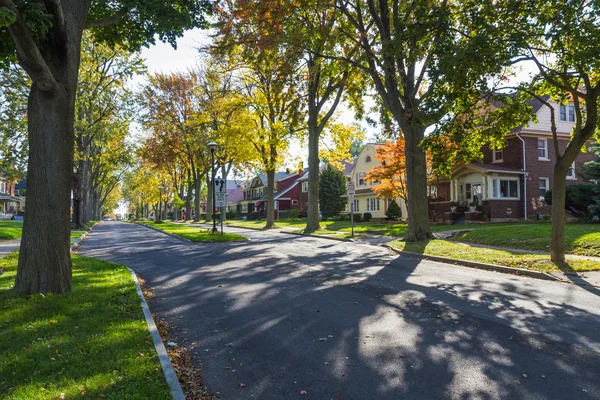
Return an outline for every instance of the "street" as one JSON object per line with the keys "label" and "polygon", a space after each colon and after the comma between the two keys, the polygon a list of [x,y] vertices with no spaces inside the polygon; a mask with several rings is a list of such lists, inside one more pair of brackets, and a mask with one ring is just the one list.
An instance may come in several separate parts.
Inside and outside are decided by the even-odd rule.
{"label": "street", "polygon": [[220,399],[281,399],[285,398],[352,399],[600,399],[600,289],[520,277],[401,257],[383,247],[226,227],[226,231],[250,237],[249,243],[191,244],[135,224],[105,222],[95,228],[77,253],[125,264],[145,280],[147,288],[156,296],[149,301],[151,311],[174,327],[168,339],[193,350],[201,364],[205,386]]}

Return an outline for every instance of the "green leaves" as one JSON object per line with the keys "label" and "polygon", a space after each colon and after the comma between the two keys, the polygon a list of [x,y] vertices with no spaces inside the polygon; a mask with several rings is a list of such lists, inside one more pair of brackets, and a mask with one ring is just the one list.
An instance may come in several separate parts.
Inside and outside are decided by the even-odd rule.
{"label": "green leaves", "polygon": [[0,8],[0,28],[8,27],[16,21],[16,14],[10,10],[6,8]]}

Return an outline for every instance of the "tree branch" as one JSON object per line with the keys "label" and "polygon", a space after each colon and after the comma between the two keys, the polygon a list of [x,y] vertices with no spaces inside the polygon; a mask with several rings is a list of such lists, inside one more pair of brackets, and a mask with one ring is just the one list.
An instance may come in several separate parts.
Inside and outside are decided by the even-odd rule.
{"label": "tree branch", "polygon": [[116,23],[122,18],[126,15],[134,8],[133,4],[124,6],[113,14],[105,17],[98,20],[86,20],[84,25],[84,29],[88,29],[105,27]]}

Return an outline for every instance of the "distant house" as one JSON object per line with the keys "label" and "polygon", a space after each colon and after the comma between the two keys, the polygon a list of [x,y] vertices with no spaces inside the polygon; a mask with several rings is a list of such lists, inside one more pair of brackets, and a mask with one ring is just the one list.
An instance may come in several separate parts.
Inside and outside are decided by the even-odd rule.
{"label": "distant house", "polygon": [[[440,177],[437,187],[437,194],[441,203],[430,203],[430,212],[434,219],[443,220],[450,215],[450,200],[460,203],[454,214],[464,215],[466,219],[478,219],[484,216],[492,220],[515,219],[527,219],[550,213],[552,208],[544,201],[545,192],[552,188],[553,168],[556,158],[551,131],[550,110],[541,101],[534,99],[529,102],[537,116],[538,122],[532,122],[526,127],[522,126],[514,129],[506,135],[507,146],[502,149],[493,149],[488,146],[483,147],[483,161],[458,165],[448,177]],[[551,103],[558,113],[556,122],[559,141],[559,151],[564,151],[568,143],[575,122],[575,109],[572,103],[563,105],[556,103]],[[591,152],[579,154],[567,174],[567,184],[583,183],[583,179],[577,173],[583,163],[592,160],[595,155]],[[476,197],[481,204],[473,214],[468,209],[468,204]],[[589,141],[588,148],[593,143]]]}
{"label": "distant house", "polygon": [[21,203],[22,199],[16,196],[15,188],[16,184],[6,178],[0,177],[0,214],[5,218],[11,217],[16,214],[22,210]]}
{"label": "distant house", "polygon": [[[363,148],[350,167],[348,164],[345,169],[345,173],[350,181],[354,182],[355,186],[355,195],[350,204],[351,208],[354,213],[371,213],[373,218],[386,218],[386,213],[392,198],[379,198],[372,189],[380,183],[366,181],[366,176],[371,169],[381,165],[377,155],[377,150],[382,144],[367,143]],[[406,218],[407,214],[406,206],[404,200],[400,198],[395,198],[395,200],[402,210],[403,217]]]}
{"label": "distant house", "polygon": [[[257,213],[261,218],[266,216],[267,199],[268,195],[267,184],[267,174],[262,174],[255,177],[245,184],[233,190],[228,195],[228,209],[242,216],[248,216],[253,213]],[[288,170],[284,172],[276,172],[275,177],[274,199],[275,201],[275,217],[278,218],[279,212],[295,208],[298,204],[298,200],[294,190],[296,182],[302,172],[298,173],[291,172]]]}

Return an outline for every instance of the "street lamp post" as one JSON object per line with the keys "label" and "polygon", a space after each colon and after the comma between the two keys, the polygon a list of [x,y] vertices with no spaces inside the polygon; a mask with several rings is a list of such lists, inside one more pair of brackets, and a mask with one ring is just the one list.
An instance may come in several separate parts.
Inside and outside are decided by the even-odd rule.
{"label": "street lamp post", "polygon": [[214,152],[218,144],[214,142],[210,142],[208,145],[211,151],[211,165],[212,177],[211,181],[212,189],[212,198],[213,202],[212,205],[213,221],[213,225],[212,232],[215,233],[217,232],[216,223],[216,209],[215,205],[216,205],[215,180],[215,171]]}

